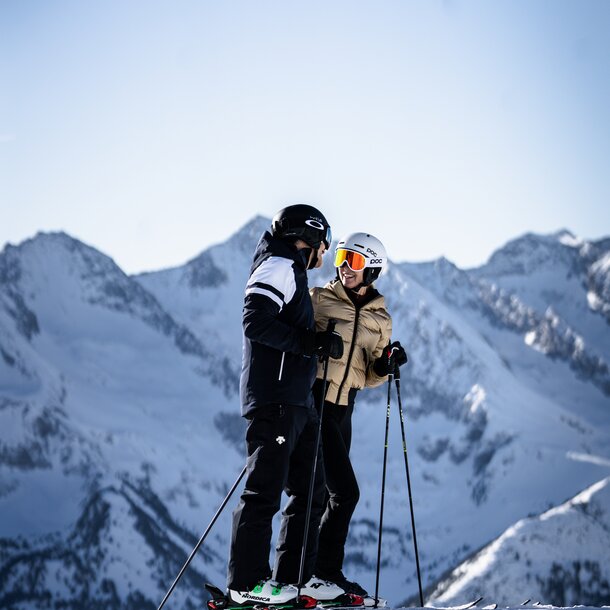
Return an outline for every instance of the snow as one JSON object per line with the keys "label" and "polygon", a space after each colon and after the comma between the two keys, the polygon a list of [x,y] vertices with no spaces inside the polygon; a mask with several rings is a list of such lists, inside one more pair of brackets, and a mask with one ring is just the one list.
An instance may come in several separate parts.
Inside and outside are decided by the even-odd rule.
{"label": "snow", "polygon": [[474,414],[481,409],[482,409],[487,395],[485,389],[479,384],[475,384],[464,398],[464,402],[471,406],[469,408],[471,414]]}
{"label": "snow", "polygon": [[[449,585],[431,594],[434,600],[443,603],[472,595],[477,591],[485,591],[501,604],[510,603],[509,596],[511,591],[518,591],[528,595],[545,595],[545,583],[539,578],[534,580],[530,574],[531,566],[535,565],[537,574],[548,574],[552,578],[559,574],[558,582],[551,580],[549,586],[561,588],[558,594],[569,602],[576,602],[580,598],[586,603],[586,598],[599,600],[607,599],[608,583],[603,576],[598,580],[597,567],[607,565],[610,542],[610,478],[605,478],[594,484],[567,502],[551,509],[538,516],[521,520],[509,528],[493,542],[454,571],[449,578]],[[576,582],[571,582],[572,570],[576,573]],[[577,580],[582,571],[582,581]],[[591,579],[587,584],[587,572]]]}
{"label": "snow", "polygon": [[597,465],[602,466],[606,466],[610,467],[610,460],[602,457],[588,454],[584,454],[576,452],[568,452],[567,455],[568,459],[571,459],[579,461],[588,462]]}

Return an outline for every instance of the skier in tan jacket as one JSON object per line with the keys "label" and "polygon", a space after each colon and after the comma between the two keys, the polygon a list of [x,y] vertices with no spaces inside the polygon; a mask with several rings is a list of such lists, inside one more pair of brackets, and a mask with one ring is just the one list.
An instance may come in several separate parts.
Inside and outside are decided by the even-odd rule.
{"label": "skier in tan jacket", "polygon": [[[352,515],[359,499],[359,489],[349,456],[351,440],[351,419],[357,392],[364,387],[373,387],[382,384],[394,367],[406,362],[407,356],[399,342],[390,343],[392,324],[383,296],[371,285],[379,276],[387,261],[385,248],[378,239],[368,233],[353,233],[340,240],[335,251],[335,265],[338,277],[322,288],[311,288],[311,293],[317,331],[326,329],[331,318],[336,321],[335,330],[342,336],[344,343],[343,357],[329,361],[322,427],[323,457],[329,498],[320,525],[318,554],[315,572],[317,577],[337,584],[347,592],[368,597],[367,592],[358,583],[348,580],[343,573],[344,548]],[[319,367],[313,395],[317,403],[321,401],[323,370]]]}

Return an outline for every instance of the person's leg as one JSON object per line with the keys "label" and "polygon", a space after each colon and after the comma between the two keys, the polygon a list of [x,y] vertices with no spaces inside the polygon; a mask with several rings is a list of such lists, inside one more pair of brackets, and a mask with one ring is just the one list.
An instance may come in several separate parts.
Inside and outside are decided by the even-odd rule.
{"label": "person's leg", "polygon": [[322,578],[333,580],[340,577],[344,558],[346,540],[352,515],[359,499],[359,489],[349,456],[349,444],[351,440],[351,426],[349,420],[352,413],[346,413],[346,407],[325,403],[323,429],[323,452],[326,476],[326,483],[329,496],[321,522],[319,536],[319,547],[315,573]]}
{"label": "person's leg", "polygon": [[352,416],[354,404],[341,407],[344,410],[340,419],[340,431],[348,454],[350,453],[352,437]]}
{"label": "person's leg", "polygon": [[273,517],[280,507],[282,491],[286,484],[290,462],[290,456],[298,441],[300,430],[299,426],[295,426],[292,415],[285,407],[270,406],[259,409],[248,423],[246,438],[248,455],[246,483],[238,505],[234,511],[231,544],[227,578],[227,588],[235,590],[245,590],[260,580],[270,577],[269,556]]}
{"label": "person's leg", "polygon": [[[310,480],[318,431],[318,417],[315,409],[309,409],[304,413],[305,417],[303,429],[291,458],[286,490],[290,500],[284,510],[281,528],[277,543],[274,578],[280,582],[297,583],[299,574]],[[324,506],[325,490],[324,468],[321,443],[318,449],[318,460],[313,489],[312,505],[304,567],[304,582],[308,581],[312,574],[317,553],[318,528]]]}

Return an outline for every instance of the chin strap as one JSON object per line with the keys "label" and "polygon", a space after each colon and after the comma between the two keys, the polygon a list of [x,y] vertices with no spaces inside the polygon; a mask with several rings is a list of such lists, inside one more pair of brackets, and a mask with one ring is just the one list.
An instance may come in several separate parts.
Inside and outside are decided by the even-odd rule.
{"label": "chin strap", "polygon": [[309,270],[314,269],[318,261],[317,250],[311,247],[303,248],[301,250],[305,256],[306,261],[310,261],[307,264],[307,269]]}

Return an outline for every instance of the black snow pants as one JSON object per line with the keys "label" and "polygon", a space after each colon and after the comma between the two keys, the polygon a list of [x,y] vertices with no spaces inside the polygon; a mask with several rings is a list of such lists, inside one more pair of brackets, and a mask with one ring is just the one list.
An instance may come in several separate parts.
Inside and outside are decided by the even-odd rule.
{"label": "black snow pants", "polygon": [[[273,576],[279,582],[296,584],[298,580],[309,486],[319,420],[315,408],[271,405],[255,410],[249,421],[246,434],[247,454],[247,478],[240,501],[233,514],[232,538],[228,568],[227,587],[236,590],[243,590],[270,576],[269,558],[272,532],[272,519],[279,509],[283,490],[290,498],[284,510],[277,546]],[[318,455],[318,464],[314,487],[311,516],[305,561],[304,583],[312,576],[316,558],[319,523],[324,508],[325,490],[324,470],[320,444]]]}
{"label": "black snow pants", "polygon": [[340,406],[325,401],[322,428],[323,452],[327,490],[327,502],[320,526],[318,556],[314,573],[319,577],[333,580],[341,574],[349,525],[360,496],[358,484],[349,456],[352,432],[351,421],[353,409],[353,403],[347,406]]}

